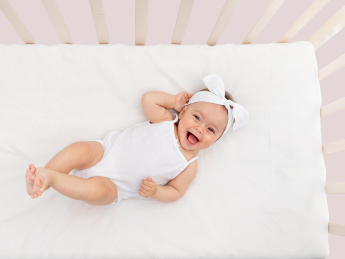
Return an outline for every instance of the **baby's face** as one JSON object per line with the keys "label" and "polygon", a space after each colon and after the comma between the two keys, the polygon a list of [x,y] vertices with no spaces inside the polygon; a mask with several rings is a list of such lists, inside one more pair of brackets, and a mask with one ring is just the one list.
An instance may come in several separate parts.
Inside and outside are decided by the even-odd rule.
{"label": "baby's face", "polygon": [[[186,150],[200,150],[205,149],[214,143],[223,133],[227,125],[228,117],[228,113],[227,109],[223,106],[217,104],[206,102],[197,102],[189,105],[185,106],[179,115],[178,134],[180,145]],[[192,141],[196,138],[190,137],[188,132],[192,133],[198,140],[195,144],[191,144],[188,139]]]}

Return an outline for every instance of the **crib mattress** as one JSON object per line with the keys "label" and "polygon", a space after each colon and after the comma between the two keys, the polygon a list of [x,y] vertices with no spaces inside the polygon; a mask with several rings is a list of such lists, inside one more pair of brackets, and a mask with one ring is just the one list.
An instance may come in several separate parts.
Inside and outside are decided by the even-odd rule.
{"label": "crib mattress", "polygon": [[[322,149],[320,117],[321,98],[317,64],[312,43],[301,41],[293,43],[205,45],[184,45],[126,46],[122,44],[92,45],[69,44],[45,45],[20,45],[10,44],[0,45],[0,159],[0,258],[238,258],[325,258],[329,255],[328,236],[328,210],[325,190],[326,172]],[[249,122],[241,129],[229,132],[209,148],[195,153],[199,156],[197,174],[182,198],[173,203],[165,203],[142,197],[129,198],[117,205],[95,206],[63,196],[51,188],[36,200],[27,195],[24,175],[30,163],[42,168],[58,152],[73,142],[102,139],[111,131],[121,131],[137,123],[147,120],[141,106],[141,96],[148,91],[161,91],[176,95],[183,91],[194,93],[206,87],[201,79],[212,72],[223,78],[226,88],[233,96],[235,101],[247,109],[250,115]]]}

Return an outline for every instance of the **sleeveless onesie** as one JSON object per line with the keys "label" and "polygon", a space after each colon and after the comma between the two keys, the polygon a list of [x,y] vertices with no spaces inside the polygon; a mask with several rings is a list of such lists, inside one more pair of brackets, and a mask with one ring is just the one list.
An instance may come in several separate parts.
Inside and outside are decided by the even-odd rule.
{"label": "sleeveless onesie", "polygon": [[159,123],[151,124],[149,120],[137,124],[123,131],[115,131],[109,132],[103,140],[96,140],[104,146],[104,154],[101,160],[95,166],[88,168],[79,170],[75,169],[70,173],[86,179],[95,176],[102,176],[108,178],[116,185],[118,192],[118,198],[111,204],[118,204],[123,199],[139,196],[143,198],[138,192],[142,183],[142,179],[146,180],[149,175],[158,185],[163,186],[173,179],[187,167],[191,163],[200,157],[196,156],[188,161],[186,159],[178,146],[174,131],[174,124],[178,119],[178,115],[174,113],[175,119],[171,121],[166,121]]}

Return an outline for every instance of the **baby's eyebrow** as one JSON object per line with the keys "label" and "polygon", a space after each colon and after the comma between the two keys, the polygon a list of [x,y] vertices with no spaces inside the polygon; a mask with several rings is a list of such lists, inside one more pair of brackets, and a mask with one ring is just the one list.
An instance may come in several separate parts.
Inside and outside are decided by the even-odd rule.
{"label": "baby's eyebrow", "polygon": [[[200,113],[202,117],[205,117],[200,111],[196,110],[194,111]],[[218,132],[219,132],[218,128],[213,124],[210,125],[214,126],[217,131]]]}

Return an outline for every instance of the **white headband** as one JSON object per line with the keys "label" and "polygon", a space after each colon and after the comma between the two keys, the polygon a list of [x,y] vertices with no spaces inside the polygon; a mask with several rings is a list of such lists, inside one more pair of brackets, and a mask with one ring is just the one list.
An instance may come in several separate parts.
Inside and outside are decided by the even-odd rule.
{"label": "white headband", "polygon": [[[221,77],[215,74],[211,74],[203,78],[203,80],[210,92],[206,91],[200,91],[193,95],[187,104],[182,105],[182,109],[186,105],[188,105],[197,102],[208,102],[217,104],[222,105],[228,110],[228,121],[227,126],[225,130],[222,135],[223,136],[233,124],[233,118],[235,118],[235,122],[233,126],[233,130],[237,130],[243,126],[248,122],[249,118],[249,114],[247,110],[242,106],[232,101],[225,98],[225,89],[223,81]],[[230,105],[233,106],[233,109],[230,108]]]}

